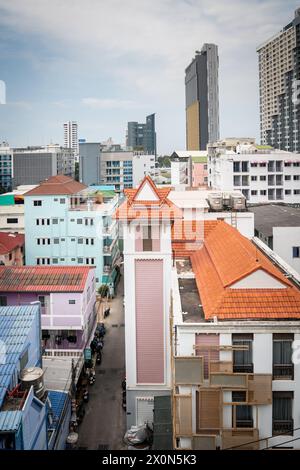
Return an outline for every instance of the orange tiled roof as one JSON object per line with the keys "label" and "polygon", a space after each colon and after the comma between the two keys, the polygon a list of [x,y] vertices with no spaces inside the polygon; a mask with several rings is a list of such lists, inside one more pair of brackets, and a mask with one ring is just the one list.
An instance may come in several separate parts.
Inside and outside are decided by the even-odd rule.
{"label": "orange tiled roof", "polygon": [[[171,188],[157,188],[152,180],[149,176],[145,176],[138,189],[128,189],[124,191],[126,199],[117,209],[113,217],[119,220],[128,220],[128,221],[136,219],[157,220],[169,219],[172,220],[182,218],[182,211],[167,198]],[[145,184],[149,184],[157,198],[156,200],[138,200],[137,197]]]}
{"label": "orange tiled roof", "polygon": [[25,196],[42,195],[62,195],[75,194],[87,188],[87,186],[79,182],[68,176],[62,175],[57,175],[45,180],[38,186],[26,193],[25,192]]}
{"label": "orange tiled roof", "polygon": [[[191,261],[204,312],[205,318],[210,320],[214,315],[220,319],[257,319],[300,318],[300,292],[271,262],[267,257],[257,250],[255,246],[235,229],[224,222],[219,222],[205,240],[202,248],[192,254]],[[283,284],[284,288],[245,289],[239,288],[233,290],[230,286],[259,269],[263,270]]]}
{"label": "orange tiled roof", "polygon": [[172,249],[176,258],[187,258],[192,255],[193,252],[199,249],[203,246],[203,242],[211,231],[213,230],[220,221],[214,220],[175,220],[171,230],[172,236]]}
{"label": "orange tiled roof", "polygon": [[89,273],[92,268],[87,266],[23,266],[19,267],[13,266],[0,266],[0,292],[83,292],[85,287]]}

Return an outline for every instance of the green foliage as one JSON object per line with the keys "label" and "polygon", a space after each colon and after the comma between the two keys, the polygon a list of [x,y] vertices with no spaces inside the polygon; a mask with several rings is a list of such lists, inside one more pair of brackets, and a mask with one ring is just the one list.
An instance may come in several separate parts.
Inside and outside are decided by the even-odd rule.
{"label": "green foliage", "polygon": [[171,161],[169,156],[165,155],[163,156],[159,156],[157,160],[158,162],[158,166],[161,167],[165,167],[170,168],[171,164]]}
{"label": "green foliage", "polygon": [[75,162],[75,180],[78,181],[79,181],[79,162]]}
{"label": "green foliage", "polygon": [[102,284],[98,289],[98,294],[102,296],[100,297],[106,297],[108,293],[109,289],[108,285],[104,284]]}

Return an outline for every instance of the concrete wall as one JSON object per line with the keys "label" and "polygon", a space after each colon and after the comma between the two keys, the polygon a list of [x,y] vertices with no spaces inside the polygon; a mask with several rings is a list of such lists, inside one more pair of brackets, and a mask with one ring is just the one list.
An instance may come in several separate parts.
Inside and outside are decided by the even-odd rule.
{"label": "concrete wall", "polygon": [[300,227],[273,227],[273,251],[281,257],[285,261],[294,269],[300,274],[300,258],[293,258],[293,247],[300,247]]}

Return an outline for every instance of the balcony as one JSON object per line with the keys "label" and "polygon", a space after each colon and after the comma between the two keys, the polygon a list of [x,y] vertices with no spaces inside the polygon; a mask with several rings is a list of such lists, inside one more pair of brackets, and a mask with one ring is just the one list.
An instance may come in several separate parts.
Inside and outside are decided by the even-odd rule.
{"label": "balcony", "polygon": [[294,365],[292,364],[274,364],[273,367],[273,380],[294,380]]}
{"label": "balcony", "polygon": [[258,429],[254,428],[250,429],[251,428],[237,428],[235,429],[223,429],[221,433],[222,441],[222,450],[228,449],[245,450],[259,450],[259,433]]}
{"label": "balcony", "polygon": [[236,373],[253,373],[253,364],[233,364],[233,372]]}
{"label": "balcony", "polygon": [[294,424],[293,419],[285,420],[279,420],[273,419],[273,435],[284,434],[289,435],[293,435]]}

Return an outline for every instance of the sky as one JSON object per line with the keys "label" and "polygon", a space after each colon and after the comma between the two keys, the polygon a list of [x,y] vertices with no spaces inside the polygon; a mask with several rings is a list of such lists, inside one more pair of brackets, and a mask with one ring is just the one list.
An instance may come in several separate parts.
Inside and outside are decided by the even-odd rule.
{"label": "sky", "polygon": [[185,149],[185,105],[184,70],[204,43],[216,43],[219,48],[220,138],[228,136],[246,136],[259,138],[259,111],[257,46],[278,32],[293,19],[295,10],[300,4],[292,0],[56,0],[0,0],[0,79],[6,83],[6,104],[0,104],[0,141],[8,141],[11,146],[44,145],[50,143],[63,143],[63,121],[76,120],[79,126],[79,137],[91,141],[102,141],[111,136],[116,143],[125,143],[127,121],[145,122],[146,115],[156,112],[157,145],[159,154],[170,154],[173,150]]}

